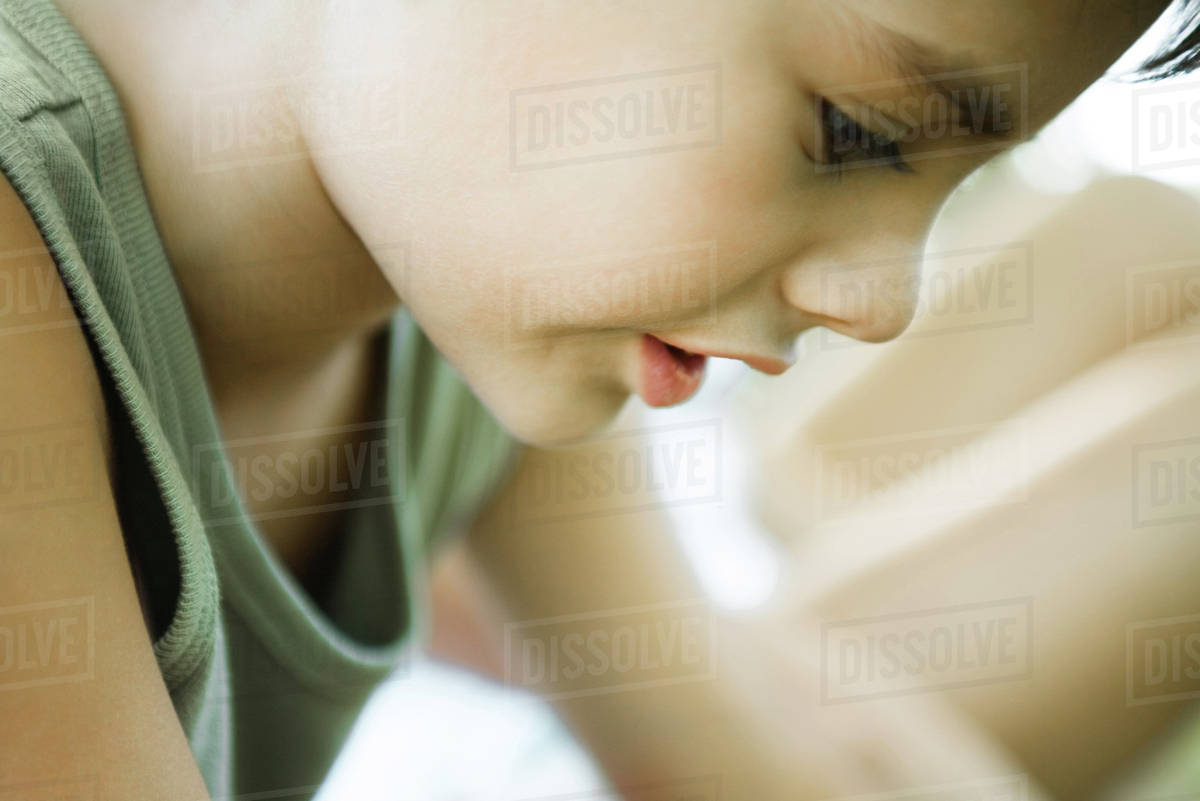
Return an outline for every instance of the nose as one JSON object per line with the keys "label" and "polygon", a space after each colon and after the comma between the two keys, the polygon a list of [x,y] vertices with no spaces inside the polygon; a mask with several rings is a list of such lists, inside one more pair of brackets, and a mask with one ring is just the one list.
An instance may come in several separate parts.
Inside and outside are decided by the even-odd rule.
{"label": "nose", "polygon": [[803,313],[804,318],[842,334],[866,342],[884,342],[895,338],[906,330],[915,314],[920,294],[921,260],[920,254],[900,253],[880,258],[844,257],[835,252],[827,251],[822,253],[810,252],[784,271],[781,280],[781,293],[788,304]]}

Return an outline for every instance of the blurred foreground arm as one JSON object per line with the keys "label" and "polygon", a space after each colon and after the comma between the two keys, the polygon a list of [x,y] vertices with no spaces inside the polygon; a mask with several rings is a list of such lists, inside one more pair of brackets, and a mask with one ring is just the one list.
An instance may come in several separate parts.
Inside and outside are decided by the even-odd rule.
{"label": "blurred foreground arm", "polygon": [[[475,563],[501,599],[506,682],[546,695],[628,798],[719,797],[725,799],[817,799],[1011,776],[1019,771],[934,697],[909,697],[881,706],[820,704],[820,672],[810,646],[817,626],[804,615],[728,617],[704,600],[661,510],[598,515],[594,505],[573,515],[561,506],[554,520],[530,522],[519,506],[529,502],[527,481],[562,468],[562,454],[528,451],[513,482],[478,523],[470,541]],[[604,441],[571,451],[574,456],[603,459]]]}

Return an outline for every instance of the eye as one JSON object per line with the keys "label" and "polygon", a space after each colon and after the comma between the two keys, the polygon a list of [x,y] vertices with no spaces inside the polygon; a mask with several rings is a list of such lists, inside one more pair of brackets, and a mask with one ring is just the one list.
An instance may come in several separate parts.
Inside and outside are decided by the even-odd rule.
{"label": "eye", "polygon": [[867,129],[824,97],[819,98],[821,124],[824,142],[822,163],[836,168],[839,175],[844,162],[858,162],[862,166],[884,165],[906,174],[914,171],[904,159],[897,141],[883,134]]}

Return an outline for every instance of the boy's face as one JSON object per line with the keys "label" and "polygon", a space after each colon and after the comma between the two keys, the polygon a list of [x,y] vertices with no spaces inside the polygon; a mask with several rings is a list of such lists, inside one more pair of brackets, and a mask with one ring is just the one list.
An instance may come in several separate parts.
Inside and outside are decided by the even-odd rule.
{"label": "boy's face", "polygon": [[987,159],[1037,130],[1107,68],[1161,11],[1161,3],[1120,0],[732,0],[504,0],[393,4],[363,2],[371,11],[347,8],[327,26],[326,58],[402,83],[404,132],[383,146],[316,154],[316,163],[339,208],[370,248],[405,244],[403,262],[381,257],[387,275],[424,330],[512,432],[535,443],[583,437],[606,424],[635,391],[657,406],[682,400],[698,381],[698,359],[671,353],[658,339],[695,353],[739,356],[770,372],[785,367],[796,335],[818,325],[873,342],[900,334],[911,316],[916,289],[916,253],[939,206],[958,182]]}

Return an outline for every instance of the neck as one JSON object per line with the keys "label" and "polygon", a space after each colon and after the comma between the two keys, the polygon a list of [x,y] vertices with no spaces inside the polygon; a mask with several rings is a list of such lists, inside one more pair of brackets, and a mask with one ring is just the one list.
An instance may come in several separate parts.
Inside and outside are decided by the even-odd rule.
{"label": "neck", "polygon": [[210,0],[159,4],[142,0],[57,0],[59,8],[98,56],[121,99],[152,209],[211,372],[252,373],[261,362],[301,364],[306,360],[323,359],[352,338],[364,338],[380,328],[399,303],[396,296],[356,234],[331,201],[314,166],[311,140],[301,112],[312,107],[311,81],[319,81],[319,32],[326,0],[293,0],[250,4]]}

